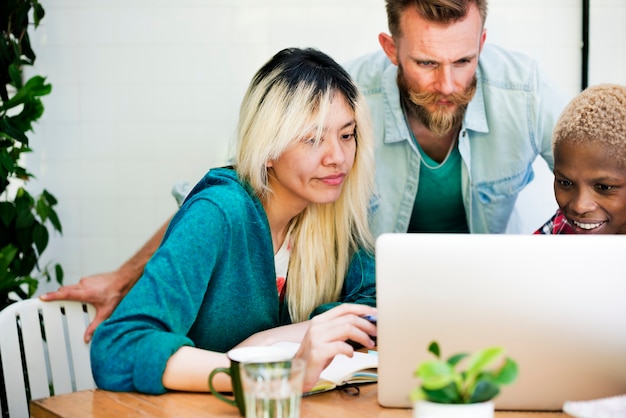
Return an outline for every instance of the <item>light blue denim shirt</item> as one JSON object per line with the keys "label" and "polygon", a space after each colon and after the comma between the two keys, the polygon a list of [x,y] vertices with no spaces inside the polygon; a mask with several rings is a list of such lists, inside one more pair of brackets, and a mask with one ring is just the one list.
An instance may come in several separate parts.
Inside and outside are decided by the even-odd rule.
{"label": "light blue denim shirt", "polygon": [[[485,44],[479,58],[476,94],[468,106],[458,138],[459,149],[462,157],[462,181],[463,197],[470,233],[499,233],[516,230],[508,225],[519,192],[535,178],[532,165],[538,154],[543,157],[552,171],[553,165],[551,142],[552,130],[559,115],[566,104],[565,98],[557,89],[542,78],[535,61],[524,55],[510,52],[493,45]],[[375,135],[376,178],[377,194],[373,202],[370,224],[375,237],[385,232],[407,232],[419,182],[420,158],[403,115],[396,81],[397,69],[381,51],[353,60],[345,65],[365,96],[371,111]]]}

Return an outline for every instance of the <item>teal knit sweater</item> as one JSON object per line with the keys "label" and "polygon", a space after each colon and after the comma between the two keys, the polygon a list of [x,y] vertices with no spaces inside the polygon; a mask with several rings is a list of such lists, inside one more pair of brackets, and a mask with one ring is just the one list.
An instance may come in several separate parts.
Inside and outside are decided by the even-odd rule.
{"label": "teal knit sweater", "polygon": [[[135,391],[157,394],[167,391],[162,384],[162,375],[169,357],[182,346],[193,346],[223,353],[254,333],[290,323],[288,309],[278,299],[273,249],[268,221],[261,203],[248,186],[241,183],[234,170],[226,168],[212,169],[195,187],[170,223],[162,243],[145,268],[143,275],[120,304],[111,317],[97,328],[91,346],[92,373],[99,388],[118,391]],[[352,259],[340,301],[318,307],[312,315],[319,314],[342,302],[348,302],[375,305],[375,270],[373,256],[361,250]]]}

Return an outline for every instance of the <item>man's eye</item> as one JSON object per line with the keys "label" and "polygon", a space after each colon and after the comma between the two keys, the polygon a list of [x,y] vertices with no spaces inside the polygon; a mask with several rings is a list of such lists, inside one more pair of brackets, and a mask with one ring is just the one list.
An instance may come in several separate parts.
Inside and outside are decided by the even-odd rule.
{"label": "man's eye", "polygon": [[596,189],[603,191],[608,191],[613,189],[614,187],[614,186],[602,184],[598,184],[594,187],[596,187]]}
{"label": "man's eye", "polygon": [[568,180],[558,180],[558,184],[564,187],[568,187],[572,186],[572,182]]}

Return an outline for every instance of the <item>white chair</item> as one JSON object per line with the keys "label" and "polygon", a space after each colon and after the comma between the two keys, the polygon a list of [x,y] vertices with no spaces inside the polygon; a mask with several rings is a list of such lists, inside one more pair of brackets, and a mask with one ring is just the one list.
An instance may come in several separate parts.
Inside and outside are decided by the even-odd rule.
{"label": "white chair", "polygon": [[20,418],[29,416],[29,401],[79,390],[95,388],[90,366],[89,345],[84,342],[83,337],[86,328],[95,315],[95,308],[90,305],[72,301],[44,302],[36,298],[16,302],[0,311],[0,399],[0,417]]}

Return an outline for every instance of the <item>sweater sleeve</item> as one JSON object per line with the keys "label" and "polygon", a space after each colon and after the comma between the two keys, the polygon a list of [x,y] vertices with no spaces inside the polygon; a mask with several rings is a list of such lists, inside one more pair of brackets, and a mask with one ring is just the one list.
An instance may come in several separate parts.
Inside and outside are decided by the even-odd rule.
{"label": "sweater sleeve", "polygon": [[353,303],[362,304],[370,306],[376,306],[375,261],[373,255],[363,250],[361,250],[353,256],[347,273],[345,279],[341,299],[337,302],[328,303],[318,306],[312,313],[310,317],[316,316],[333,308],[343,303]]}
{"label": "sweater sleeve", "polygon": [[135,391],[157,394],[167,391],[162,384],[162,377],[168,358],[182,346],[195,344],[186,336],[197,317],[214,269],[223,251],[227,251],[230,234],[228,223],[223,212],[209,201],[200,199],[182,208],[172,221],[162,244],[146,266],[143,275],[123,300],[110,318],[98,327],[94,336],[91,348],[92,373],[99,388],[118,391]]}

